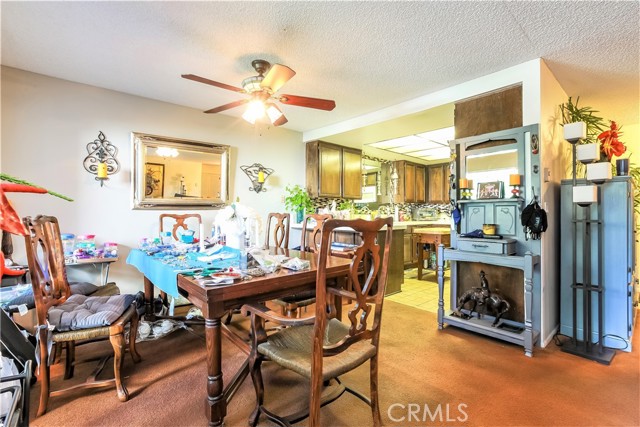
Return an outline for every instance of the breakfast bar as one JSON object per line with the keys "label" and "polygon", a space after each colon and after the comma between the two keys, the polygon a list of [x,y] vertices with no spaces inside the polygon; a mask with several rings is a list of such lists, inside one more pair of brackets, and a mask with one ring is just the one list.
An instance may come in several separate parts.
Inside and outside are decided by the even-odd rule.
{"label": "breakfast bar", "polygon": [[[424,253],[423,246],[425,243],[432,244],[437,248],[438,245],[443,244],[448,247],[451,243],[450,236],[450,228],[414,228],[413,233],[417,238],[416,240],[418,256],[418,280],[422,280],[422,274],[424,259]],[[436,249],[436,265],[439,265],[438,251]]]}

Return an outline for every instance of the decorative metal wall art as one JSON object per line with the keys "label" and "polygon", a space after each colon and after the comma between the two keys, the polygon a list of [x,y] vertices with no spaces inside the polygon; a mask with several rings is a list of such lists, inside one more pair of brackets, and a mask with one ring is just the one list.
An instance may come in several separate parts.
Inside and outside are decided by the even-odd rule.
{"label": "decorative metal wall art", "polygon": [[117,173],[121,167],[116,157],[118,149],[108,141],[102,131],[100,131],[97,139],[87,144],[87,150],[89,154],[85,158],[83,162],[84,168],[90,173],[96,175],[95,179],[99,181],[102,187],[105,180],[109,180],[108,176]]}
{"label": "decorative metal wall art", "polygon": [[274,170],[270,168],[266,168],[262,165],[258,163],[255,163],[250,166],[242,166],[240,167],[250,179],[253,186],[249,188],[250,191],[254,191],[257,193],[262,192],[267,190],[263,186],[266,180],[274,171]]}

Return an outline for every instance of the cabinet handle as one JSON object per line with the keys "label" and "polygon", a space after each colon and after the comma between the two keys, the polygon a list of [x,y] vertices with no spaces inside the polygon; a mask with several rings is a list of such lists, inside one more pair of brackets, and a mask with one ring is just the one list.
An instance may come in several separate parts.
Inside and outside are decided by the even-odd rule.
{"label": "cabinet handle", "polygon": [[482,244],[473,244],[471,245],[475,248],[488,248],[489,246],[490,245]]}

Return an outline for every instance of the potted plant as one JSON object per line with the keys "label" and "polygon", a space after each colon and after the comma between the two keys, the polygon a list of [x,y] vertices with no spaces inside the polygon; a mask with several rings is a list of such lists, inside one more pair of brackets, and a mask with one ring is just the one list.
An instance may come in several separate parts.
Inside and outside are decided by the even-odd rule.
{"label": "potted plant", "polygon": [[296,222],[301,223],[303,219],[304,211],[309,211],[313,209],[312,199],[306,189],[297,184],[293,186],[286,185],[285,190],[287,193],[284,200],[286,208],[295,212],[296,212]]}

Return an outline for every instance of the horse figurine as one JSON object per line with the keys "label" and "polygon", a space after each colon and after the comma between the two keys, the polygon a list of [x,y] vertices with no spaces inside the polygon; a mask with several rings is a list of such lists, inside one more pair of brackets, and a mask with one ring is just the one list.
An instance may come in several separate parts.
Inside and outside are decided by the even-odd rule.
{"label": "horse figurine", "polygon": [[[496,327],[501,318],[506,312],[510,310],[510,303],[500,293],[491,291],[484,271],[480,271],[481,287],[471,288],[458,298],[458,305],[454,314],[466,319],[471,318],[478,305],[485,306],[485,314],[489,309],[496,318],[491,326]],[[464,305],[471,301],[473,303],[468,316],[460,312]]]}

